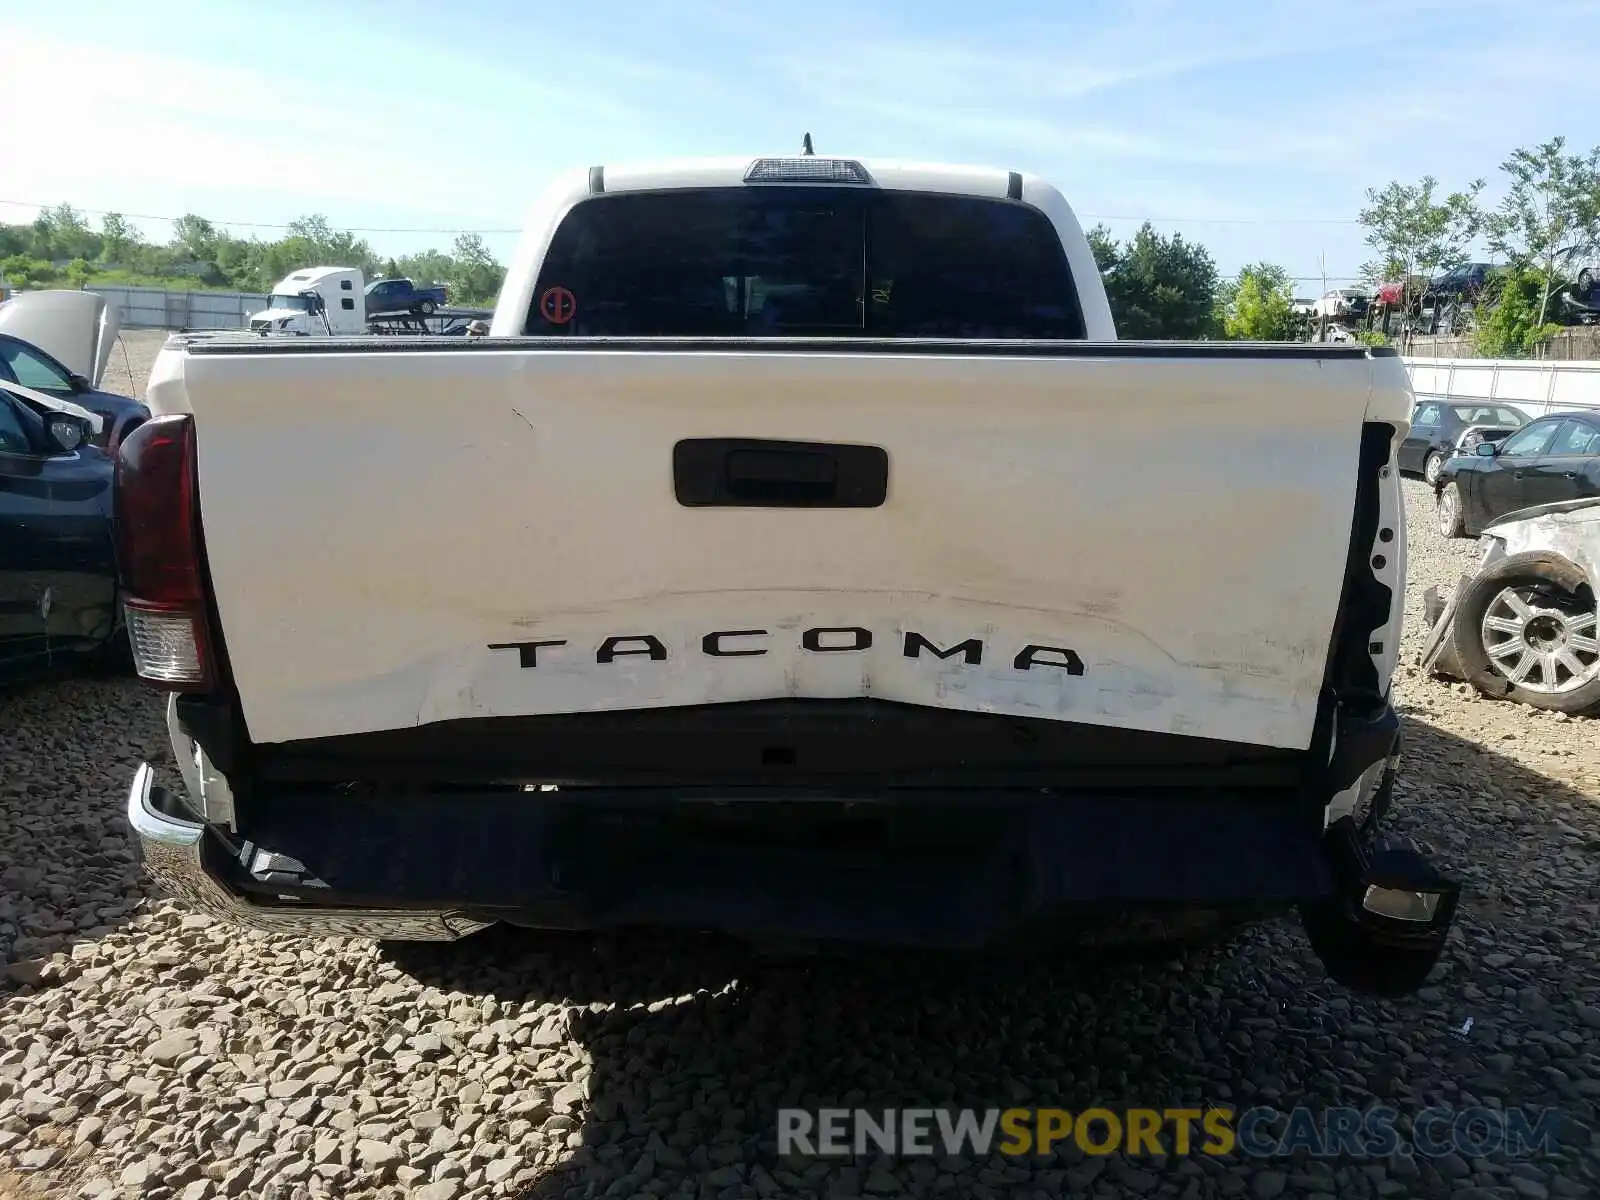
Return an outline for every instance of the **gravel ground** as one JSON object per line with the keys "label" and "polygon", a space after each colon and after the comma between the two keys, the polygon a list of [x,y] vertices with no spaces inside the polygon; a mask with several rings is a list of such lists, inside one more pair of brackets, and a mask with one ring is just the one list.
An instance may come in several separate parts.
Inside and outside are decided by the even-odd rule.
{"label": "gravel ground", "polygon": [[145,396],[145,385],[156,357],[170,334],[164,330],[137,329],[123,331],[120,336],[120,347],[113,349],[100,385],[103,389],[144,400]]}
{"label": "gravel ground", "polygon": [[[1600,761],[1595,724],[1480,699],[1410,671],[1399,682],[1409,741],[1397,824],[1465,878],[1468,891],[1447,958],[1422,994],[1398,1003],[1356,998],[1324,980],[1294,924],[1267,924],[1225,947],[1168,960],[954,961],[910,954],[767,962],[723,943],[681,938],[552,938],[493,931],[458,946],[395,951],[345,942],[277,940],[214,925],[144,891],[118,807],[136,761],[167,758],[158,699],[130,681],[63,680],[0,698],[6,770],[0,784],[0,979],[0,1197],[17,1196],[461,1198],[659,1195],[1219,1196],[1540,1198],[1594,1195],[1600,1174],[1600,940]],[[1563,1113],[1559,1154],[1542,1159],[1176,1160],[1088,1157],[1068,1148],[1051,1159],[779,1161],[773,1151],[775,1107],[1132,1103],[1365,1105],[1382,1101],[1412,1113],[1430,1104],[1555,1107]],[[1420,592],[1431,581],[1450,586],[1472,560],[1471,543],[1443,543],[1432,530],[1421,485],[1409,484],[1412,580],[1408,659],[1421,643]]]}

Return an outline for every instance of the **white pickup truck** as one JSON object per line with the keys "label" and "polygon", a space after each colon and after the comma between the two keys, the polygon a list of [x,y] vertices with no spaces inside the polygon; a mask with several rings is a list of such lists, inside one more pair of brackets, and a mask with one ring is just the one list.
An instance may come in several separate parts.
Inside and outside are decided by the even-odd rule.
{"label": "white pickup truck", "polygon": [[561,179],[534,205],[486,337],[457,341],[174,335],[148,382],[153,419],[122,448],[118,480],[126,612],[141,676],[165,688],[182,795],[139,770],[127,803],[151,873],[195,906],[259,928],[391,938],[452,939],[497,921],[544,928],[674,926],[774,937],[968,947],[1045,931],[1079,937],[1164,935],[1298,908],[1329,971],[1355,987],[1398,993],[1417,986],[1440,954],[1458,892],[1415,851],[1378,840],[1400,744],[1388,692],[1400,636],[1405,542],[1395,453],[1413,404],[1400,359],[1362,346],[1119,342],[1091,252],[1067,201],[1049,184],[1016,172],[803,156],[588,168]]}

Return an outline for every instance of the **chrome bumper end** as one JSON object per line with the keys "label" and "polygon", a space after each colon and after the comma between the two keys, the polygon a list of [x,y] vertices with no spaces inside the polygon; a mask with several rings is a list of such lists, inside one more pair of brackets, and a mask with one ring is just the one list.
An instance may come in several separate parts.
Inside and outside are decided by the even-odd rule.
{"label": "chrome bumper end", "polygon": [[209,870],[204,860],[206,826],[186,815],[182,806],[156,783],[153,768],[141,762],[128,793],[127,813],[148,874],[184,906],[237,926],[288,935],[414,941],[453,941],[482,929],[490,924],[453,910],[387,909],[311,905],[297,900],[266,904],[231,889]]}

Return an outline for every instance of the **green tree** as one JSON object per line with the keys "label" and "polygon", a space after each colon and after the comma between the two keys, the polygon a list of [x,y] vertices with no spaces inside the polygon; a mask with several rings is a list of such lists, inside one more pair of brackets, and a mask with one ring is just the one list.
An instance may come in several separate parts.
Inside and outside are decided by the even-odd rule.
{"label": "green tree", "polygon": [[1224,336],[1232,340],[1273,341],[1298,340],[1302,323],[1293,306],[1294,300],[1288,272],[1280,266],[1263,262],[1244,267],[1235,281],[1223,289],[1219,304],[1221,324]]}
{"label": "green tree", "polygon": [[1525,357],[1532,354],[1561,327],[1544,320],[1552,286],[1543,270],[1537,267],[1524,265],[1510,267],[1491,284],[1489,292],[1479,299],[1474,341],[1477,352],[1487,358]]}
{"label": "green tree", "polygon": [[84,282],[149,283],[263,292],[292,272],[309,266],[332,265],[358,267],[369,276],[405,274],[423,283],[446,282],[460,303],[488,303],[494,299],[505,273],[478,235],[465,234],[457,238],[450,252],[430,250],[397,259],[380,260],[367,242],[350,231],[336,229],[321,213],[301,217],[291,224],[280,239],[236,238],[201,215],[189,213],[173,221],[169,244],[153,245],[140,237],[137,228],[118,213],[107,214],[98,233],[88,228],[78,210],[64,204],[43,211],[29,224],[0,226],[0,266],[10,287],[59,287],[65,279]]}
{"label": "green tree", "polygon": [[486,304],[495,300],[506,271],[494,258],[480,236],[474,233],[463,233],[454,240],[452,254],[455,264],[454,272],[448,278],[453,302],[467,304]]}
{"label": "green tree", "polygon": [[68,263],[63,273],[64,281],[69,288],[80,290],[86,286],[93,274],[94,269],[88,261],[82,258],[75,258]]}
{"label": "green tree", "polygon": [[1489,245],[1515,265],[1536,267],[1540,281],[1536,326],[1544,326],[1550,294],[1557,281],[1557,267],[1600,243],[1600,147],[1585,155],[1565,154],[1565,137],[1556,137],[1531,149],[1517,148],[1500,166],[1510,178],[1510,187],[1499,208],[1488,220]]}
{"label": "green tree", "polygon": [[1091,246],[1102,269],[1107,295],[1119,337],[1162,340],[1197,339],[1213,336],[1218,330],[1215,311],[1218,294],[1218,271],[1206,248],[1185,241],[1180,233],[1162,238],[1147,221],[1126,244],[1117,244],[1099,227],[1092,231]]}
{"label": "green tree", "polygon": [[214,262],[218,240],[217,230],[211,221],[195,214],[186,214],[172,221],[171,246],[192,262]]}
{"label": "green tree", "polygon": [[287,268],[292,271],[297,266],[323,265],[360,268],[366,276],[379,275],[380,260],[366,241],[355,236],[351,231],[335,230],[323,214],[310,214],[290,222],[283,244],[306,259]]}
{"label": "green tree", "polygon": [[1402,283],[1401,310],[1409,314],[1411,302],[1417,298],[1414,277],[1426,278],[1465,261],[1467,249],[1484,224],[1477,200],[1486,182],[1474,179],[1466,189],[1436,198],[1438,180],[1427,175],[1414,186],[1394,181],[1382,189],[1367,189],[1367,204],[1357,216],[1367,230],[1365,241],[1379,256],[1363,266],[1363,274],[1372,284],[1396,279]]}
{"label": "green tree", "polygon": [[123,264],[134,249],[143,241],[137,228],[120,213],[110,212],[103,216],[101,226],[101,243],[99,261],[108,264]]}
{"label": "green tree", "polygon": [[33,243],[32,252],[36,257],[54,261],[66,259],[95,257],[99,250],[99,239],[89,227],[82,214],[66,202],[41,211],[33,223]]}
{"label": "green tree", "polygon": [[449,283],[457,273],[457,262],[451,255],[432,249],[420,253],[404,256],[397,260],[391,260],[384,266],[384,276],[389,277],[404,277],[409,278],[424,286],[437,282]]}
{"label": "green tree", "polygon": [[16,254],[0,260],[0,279],[4,279],[9,287],[21,289],[35,289],[53,286],[60,281],[60,274],[50,261],[21,254]]}
{"label": "green tree", "polygon": [[1101,223],[1090,229],[1086,236],[1098,268],[1103,274],[1117,263],[1120,252],[1119,247],[1110,230]]}

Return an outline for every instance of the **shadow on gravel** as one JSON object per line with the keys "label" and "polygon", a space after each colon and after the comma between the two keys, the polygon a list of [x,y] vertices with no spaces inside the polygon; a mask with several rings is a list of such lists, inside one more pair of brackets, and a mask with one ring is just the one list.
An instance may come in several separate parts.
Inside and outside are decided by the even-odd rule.
{"label": "shadow on gravel", "polygon": [[163,699],[133,680],[82,670],[58,678],[0,687],[0,952],[0,999],[21,986],[50,987],[73,972],[49,961],[51,956],[115,930],[137,913],[146,894],[123,809],[128,784],[140,758],[169,759],[161,715]]}
{"label": "shadow on gravel", "polygon": [[1587,1151],[1600,1073],[1594,1032],[1573,1042],[1575,1004],[1596,1001],[1596,866],[1600,861],[1600,802],[1436,728],[1410,721],[1407,769],[1393,828],[1419,841],[1471,889],[1448,956],[1423,994],[1400,1003],[1359,999],[1326,982],[1293,922],[1268,923],[1222,949],[1179,956],[954,956],[862,952],[783,962],[763,961],[725,940],[672,936],[554,937],[496,929],[458,946],[390,949],[399,967],[441,987],[566,1004],[570,1035],[592,1059],[586,1100],[544,1127],[573,1147],[568,1157],[520,1198],[635,1194],[654,1178],[660,1194],[719,1196],[907,1190],[948,1195],[1117,1194],[1280,1194],[1285,1180],[1252,1177],[1283,1171],[1292,1195],[1323,1192],[1344,1196],[1442,1195],[1468,1184],[1509,1189],[1511,1166],[1413,1164],[1334,1164],[1290,1162],[1092,1158],[1068,1145],[1046,1160],[781,1162],[775,1154],[777,1108],[1042,1105],[1371,1105],[1468,1107],[1485,1099],[1564,1110],[1563,1159],[1516,1166],[1561,1189],[1595,1166]]}

